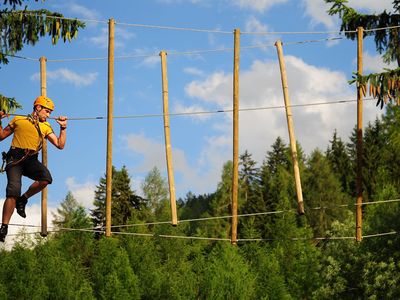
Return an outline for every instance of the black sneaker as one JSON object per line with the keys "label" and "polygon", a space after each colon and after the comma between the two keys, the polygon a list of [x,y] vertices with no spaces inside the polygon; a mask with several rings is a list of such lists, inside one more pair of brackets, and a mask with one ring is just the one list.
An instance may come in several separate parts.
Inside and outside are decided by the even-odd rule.
{"label": "black sneaker", "polygon": [[1,226],[0,229],[0,242],[4,242],[5,240],[5,238],[8,232],[8,228],[4,226]]}
{"label": "black sneaker", "polygon": [[17,212],[21,217],[26,218],[25,207],[28,201],[23,197],[21,196],[17,198],[16,203],[16,208]]}

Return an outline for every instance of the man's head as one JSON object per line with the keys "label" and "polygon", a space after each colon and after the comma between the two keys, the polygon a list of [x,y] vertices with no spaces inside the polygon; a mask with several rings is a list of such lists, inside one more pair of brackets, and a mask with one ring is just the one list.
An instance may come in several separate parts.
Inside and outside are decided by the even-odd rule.
{"label": "man's head", "polygon": [[49,117],[51,113],[54,109],[54,105],[53,101],[49,98],[44,96],[40,96],[36,98],[36,99],[33,106],[34,112],[38,115],[39,119],[39,121],[44,122]]}

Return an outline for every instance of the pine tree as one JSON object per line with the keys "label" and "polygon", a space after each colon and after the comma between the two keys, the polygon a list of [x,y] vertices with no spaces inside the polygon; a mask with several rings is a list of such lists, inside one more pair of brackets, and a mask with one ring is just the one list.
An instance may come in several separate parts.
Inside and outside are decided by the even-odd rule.
{"label": "pine tree", "polygon": [[363,140],[363,183],[365,190],[366,194],[369,198],[373,198],[375,194],[377,181],[377,175],[380,171],[386,165],[382,163],[382,151],[387,143],[386,135],[385,135],[383,130],[382,123],[379,119],[376,119],[374,124],[369,123],[365,129],[365,132]]}
{"label": "pine tree", "polygon": [[[243,200],[241,202],[239,206],[239,212],[247,214],[265,212],[266,208],[262,193],[262,189],[260,177],[260,170],[256,167],[256,163],[252,158],[251,154],[246,150],[244,154],[240,156],[240,160],[239,167],[240,165],[239,175],[240,183],[239,190],[239,194]],[[251,238],[261,235],[256,231],[261,231],[263,226],[263,220],[258,217],[247,217],[241,219],[239,225],[240,225],[239,232],[243,238]]]}
{"label": "pine tree", "polygon": [[328,161],[319,150],[313,151],[309,160],[306,174],[303,177],[303,194],[305,199],[305,209],[307,212],[306,216],[314,232],[315,236],[320,237],[325,236],[326,232],[330,229],[332,222],[336,220],[343,221],[344,216],[346,216],[346,207],[342,207],[340,206],[348,204],[348,200],[343,193],[338,179],[332,170]]}
{"label": "pine tree", "polygon": [[[53,44],[56,44],[61,37],[65,42],[77,37],[78,30],[85,27],[85,23],[75,20],[63,19],[63,15],[59,13],[49,11],[44,9],[36,10],[29,10],[27,5],[25,4],[26,0],[4,0],[0,12],[0,65],[9,63],[8,57],[12,56],[23,48],[25,44],[34,45],[43,37],[47,35],[51,38]],[[13,97],[6,97],[0,94],[0,109],[8,113],[12,113],[18,108],[22,107]],[[24,9],[17,9],[24,4]]]}
{"label": "pine tree", "polygon": [[[111,217],[113,225],[123,225],[127,224],[128,220],[134,215],[135,211],[139,211],[145,205],[144,200],[132,191],[130,179],[128,172],[124,165],[120,171],[116,170],[114,166],[112,169],[112,193]],[[106,187],[106,178],[101,178],[98,186],[95,192],[94,208],[91,212],[92,218],[95,226],[105,227]],[[114,229],[118,231],[118,228]]]}
{"label": "pine tree", "polygon": [[[357,82],[365,96],[366,93],[368,83],[370,95],[378,100],[377,105],[383,106],[389,100],[400,105],[400,87],[398,84],[398,80],[400,72],[400,47],[398,46],[400,39],[400,33],[399,29],[400,21],[400,0],[392,0],[394,13],[384,11],[379,14],[373,14],[369,15],[358,12],[354,9],[346,5],[348,0],[324,0],[332,5],[328,12],[331,15],[339,15],[342,21],[341,27],[341,31],[345,32],[346,37],[353,40],[357,38],[356,30],[359,26],[369,31],[364,31],[364,37],[373,35],[376,46],[376,50],[381,54],[383,54],[383,58],[386,63],[396,62],[399,67],[393,70],[386,70],[380,73],[374,73],[363,76],[355,72],[352,82]],[[383,28],[386,27],[392,27],[385,30],[372,30],[370,29]]]}
{"label": "pine tree", "polygon": [[93,289],[97,300],[98,299],[140,299],[140,293],[138,285],[138,279],[130,266],[129,257],[124,248],[120,247],[120,244],[118,240],[113,238],[102,238],[98,243],[97,249],[91,267],[91,276],[93,280]]}
{"label": "pine tree", "polygon": [[85,229],[89,230],[93,225],[91,220],[84,207],[80,205],[69,191],[64,201],[60,204],[60,208],[57,208],[57,214],[53,214],[53,224],[58,231],[55,236],[55,242],[62,251],[69,261],[76,261],[80,264],[84,264],[89,261],[93,251],[93,235],[89,232],[79,232],[72,229]]}
{"label": "pine tree", "polygon": [[148,174],[145,179],[141,186],[144,196],[147,201],[147,205],[152,213],[156,213],[160,208],[164,206],[163,204],[168,200],[168,195],[169,195],[167,183],[165,179],[161,176],[160,172],[157,167],[154,167]]}
{"label": "pine tree", "polygon": [[343,142],[341,138],[337,136],[337,132],[335,129],[333,136],[331,141],[330,139],[330,145],[326,152],[326,157],[330,163],[333,171],[339,177],[343,191],[349,193],[354,185],[354,177],[352,171],[351,161],[348,155],[345,143]]}
{"label": "pine tree", "polygon": [[238,248],[225,244],[217,244],[209,255],[206,264],[206,272],[202,277],[203,281],[200,290],[200,299],[252,299],[254,294],[255,278],[251,272],[249,266],[240,254]]}

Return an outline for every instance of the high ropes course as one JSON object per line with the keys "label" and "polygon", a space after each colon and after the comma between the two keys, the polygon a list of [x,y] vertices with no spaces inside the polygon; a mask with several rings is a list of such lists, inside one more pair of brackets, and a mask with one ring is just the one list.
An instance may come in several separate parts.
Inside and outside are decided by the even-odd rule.
{"label": "high ropes course", "polygon": [[[187,239],[228,241],[232,244],[249,241],[268,241],[274,239],[239,239],[237,231],[238,217],[259,216],[286,213],[296,213],[296,210],[266,212],[238,215],[238,179],[239,111],[247,111],[277,109],[285,108],[290,144],[297,199],[297,214],[305,214],[300,173],[298,165],[296,142],[291,108],[349,103],[357,102],[357,167],[356,190],[357,197],[355,205],[356,213],[356,236],[304,238],[298,237],[287,237],[288,240],[355,240],[359,242],[364,238],[393,235],[399,233],[394,231],[366,235],[362,235],[362,209],[364,205],[400,202],[400,198],[373,202],[363,202],[361,178],[362,170],[362,126],[363,100],[373,100],[364,98],[361,88],[357,86],[357,98],[327,102],[314,102],[298,105],[292,105],[290,101],[285,62],[283,52],[283,45],[296,45],[308,43],[325,42],[341,39],[343,37],[333,37],[284,43],[278,40],[273,44],[264,44],[240,47],[240,35],[307,35],[314,34],[331,35],[345,33],[357,34],[357,72],[362,75],[363,49],[363,33],[369,31],[389,30],[400,26],[364,30],[361,26],[353,31],[275,32],[242,32],[238,29],[227,31],[139,24],[119,23],[113,19],[105,20],[98,20],[78,19],[83,22],[91,22],[108,24],[108,57],[68,58],[54,58],[50,59],[45,57],[36,58],[13,55],[6,56],[31,61],[40,61],[40,81],[41,95],[46,96],[46,63],[75,61],[108,60],[107,116],[68,117],[68,120],[107,120],[106,186],[106,223],[104,228],[54,228],[58,230],[47,230],[47,190],[42,190],[41,205],[41,236],[47,236],[49,232],[60,231],[97,232],[109,237],[113,234]],[[231,113],[233,120],[233,154],[232,158],[233,166],[231,200],[231,215],[185,220],[178,220],[176,205],[173,165],[170,136],[169,117],[176,116],[202,114],[214,114],[217,113]],[[171,215],[170,221],[124,225],[111,225],[112,155],[113,120],[118,118],[122,119],[133,118],[149,118],[152,117],[163,117],[168,180]],[[212,53],[217,52],[233,52],[233,101],[232,110],[202,111],[186,113],[169,113],[169,100],[167,62],[167,55],[188,55]],[[159,55],[161,64],[163,110],[163,114],[151,114],[115,116],[113,112],[114,94],[114,64],[116,60],[150,57]],[[170,51],[160,50],[159,53],[124,56],[114,56],[115,25],[122,26],[162,30],[188,31],[229,35],[233,35],[233,47],[206,50]],[[275,47],[278,56],[284,102],[283,106],[276,106],[249,108],[239,108],[239,75],[240,51],[267,47]],[[196,237],[169,235],[159,235],[148,233],[139,233],[112,231],[113,228],[167,224],[176,226],[180,223],[206,221],[217,219],[231,219],[231,238]],[[42,153],[42,161],[47,166],[47,146],[44,142]],[[32,225],[9,224],[14,226],[39,227]],[[59,19],[78,20],[68,18],[48,17]],[[317,207],[309,210],[323,209],[327,208]]]}

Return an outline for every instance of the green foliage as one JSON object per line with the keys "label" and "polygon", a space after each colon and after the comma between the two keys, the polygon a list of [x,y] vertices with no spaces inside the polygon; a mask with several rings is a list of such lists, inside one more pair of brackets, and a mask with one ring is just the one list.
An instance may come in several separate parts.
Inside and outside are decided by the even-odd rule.
{"label": "green foliage", "polygon": [[211,252],[207,261],[206,262],[206,276],[203,276],[203,281],[200,289],[202,293],[201,299],[250,299],[254,296],[255,277],[251,272],[249,266],[242,257],[241,257],[237,248],[226,244],[217,244]]}
{"label": "green foliage", "polygon": [[98,247],[93,259],[91,270],[93,281],[93,288],[97,299],[119,299],[123,300],[128,299],[140,299],[140,294],[138,286],[138,278],[130,267],[129,261],[129,257],[125,250],[119,246],[118,240],[111,238],[103,238],[98,243],[97,247]]}
{"label": "green foliage", "polygon": [[385,69],[385,71],[380,73],[372,73],[364,76],[358,73],[353,73],[352,80],[349,81],[350,84],[356,83],[364,97],[367,95],[367,90],[369,93],[369,95],[378,100],[376,105],[381,108],[391,100],[394,104],[400,105],[400,67],[393,70]]}
{"label": "green foliage", "polygon": [[155,213],[163,206],[162,203],[169,199],[169,195],[168,186],[166,180],[161,176],[160,172],[157,167],[154,167],[145,178],[145,179],[141,186],[144,194],[144,196],[147,201],[147,206],[151,211],[151,212]]}
{"label": "green foliage", "polygon": [[20,109],[23,107],[14,99],[16,98],[9,98],[4,96],[0,94],[0,111],[2,111],[6,113],[13,113],[17,110],[15,109]]}
{"label": "green foliage", "polygon": [[335,129],[332,139],[328,148],[326,152],[326,157],[328,160],[335,175],[339,177],[339,179],[343,191],[351,195],[354,185],[354,180],[355,176],[353,173],[352,162],[348,154],[345,143],[343,142],[341,138],[337,136],[337,132]]}
{"label": "green foliage", "polygon": [[[396,137],[400,136],[400,108],[389,104],[384,117],[367,126],[364,134],[363,173],[364,199],[370,201],[395,200],[363,206],[362,242],[355,242],[355,214],[345,206],[354,202],[355,131],[347,148],[335,131],[325,154],[316,149],[306,159],[298,148],[306,215],[298,216],[295,188],[289,148],[278,138],[259,168],[247,150],[241,157],[239,211],[248,213],[270,211],[269,215],[241,216],[238,228],[239,243],[235,247],[226,241],[197,240],[190,237],[229,238],[231,226],[230,214],[232,179],[232,162],[225,163],[216,192],[204,195],[196,195],[190,192],[177,202],[180,219],[202,219],[182,222],[175,226],[156,222],[170,220],[170,208],[164,180],[155,168],[150,172],[143,185],[145,199],[137,198],[130,188],[130,177],[126,168],[113,171],[113,219],[130,225],[111,238],[96,239],[93,234],[68,229],[90,228],[92,224],[86,211],[69,192],[58,209],[54,221],[56,232],[44,240],[38,241],[23,233],[11,251],[0,250],[0,299],[273,299],[399,299],[400,246],[399,233],[400,195],[400,156]],[[105,201],[105,180],[103,177],[95,194],[95,209],[90,217],[98,217],[99,225],[104,223]],[[260,241],[249,241],[244,238],[256,238]],[[316,239],[312,236],[324,237],[328,239]]]}
{"label": "green foliage", "polygon": [[[123,166],[121,170],[116,170],[114,166],[112,169],[112,177],[111,206],[111,219],[113,225],[126,225],[129,219],[134,216],[135,212],[140,210],[145,204],[144,199],[138,196],[132,191],[130,177],[125,166]],[[95,190],[94,208],[91,213],[93,220],[95,226],[105,226],[106,216],[106,177],[101,178],[96,191]],[[118,231],[119,227],[114,229]]]}
{"label": "green foliage", "polygon": [[52,43],[56,44],[61,37],[65,42],[77,37],[78,30],[85,27],[83,21],[64,19],[62,14],[43,9],[37,10],[28,10],[26,6],[24,10],[16,10],[16,7],[22,5],[22,1],[9,1],[13,8],[9,9],[7,8],[0,10],[0,32],[3,32],[0,36],[0,63],[7,64],[8,62],[7,56],[12,55],[21,50],[25,44],[35,45],[41,37],[47,36],[51,37]]}
{"label": "green foliage", "polygon": [[[324,0],[332,5],[328,12],[331,15],[339,15],[342,21],[341,28],[347,38],[354,40],[357,36],[356,28],[360,27],[370,31],[364,31],[364,37],[369,36],[374,36],[377,51],[382,54],[385,62],[388,63],[395,61],[400,68],[400,47],[398,47],[400,39],[400,33],[399,29],[400,21],[400,16],[399,12],[400,4],[398,0],[393,0],[394,13],[389,13],[385,11],[380,14],[367,15],[358,12],[345,4],[349,1],[345,0]],[[393,70],[385,70],[385,72],[366,75],[355,73],[350,83],[356,82],[362,94],[366,95],[367,84],[369,84],[369,93],[378,100],[376,104],[382,106],[391,100],[399,106],[400,100],[399,68]],[[368,29],[384,28],[386,27],[394,27],[386,30],[370,30]]]}
{"label": "green foliage", "polygon": [[65,199],[57,210],[57,214],[53,214],[53,225],[60,231],[55,234],[55,240],[59,248],[65,250],[70,260],[76,260],[80,263],[86,263],[88,262],[93,251],[93,235],[89,232],[69,231],[69,229],[88,229],[92,227],[92,223],[90,218],[87,214],[85,209],[80,205],[78,203],[69,191]]}
{"label": "green foliage", "polygon": [[340,183],[335,174],[331,169],[328,161],[319,150],[313,151],[309,160],[307,170],[303,179],[303,194],[305,201],[306,216],[313,230],[316,237],[323,237],[326,231],[330,228],[331,224],[334,220],[342,220],[345,215],[343,212],[347,207],[340,207],[349,203],[342,191]]}
{"label": "green foliage", "polygon": [[[27,6],[22,10],[16,9],[24,4],[25,0],[4,0],[0,12],[0,64],[8,64],[8,56],[12,56],[19,51],[23,49],[24,45],[35,45],[41,37],[49,36],[55,45],[61,37],[66,42],[76,38],[79,30],[84,28],[85,24],[81,21],[75,20],[64,19],[62,14],[55,12],[51,12],[45,9],[35,10],[28,10]],[[12,113],[17,109],[22,107],[14,98],[6,97],[0,94],[0,110],[8,113]]]}

